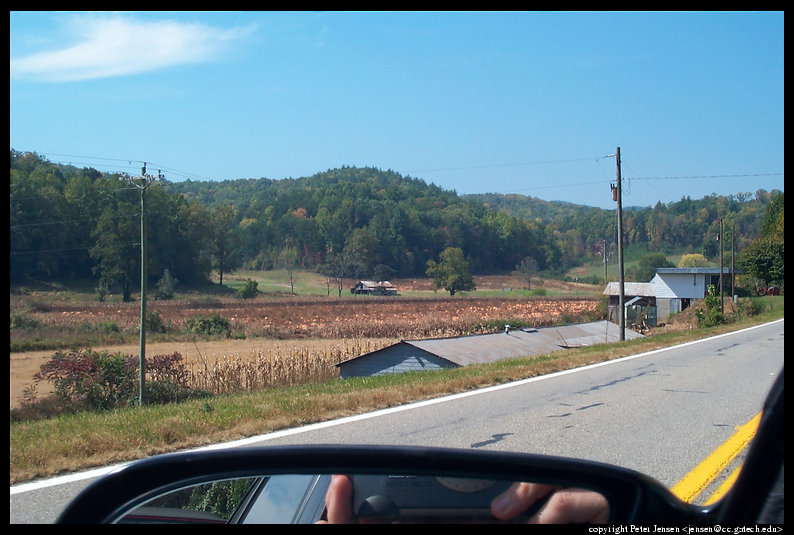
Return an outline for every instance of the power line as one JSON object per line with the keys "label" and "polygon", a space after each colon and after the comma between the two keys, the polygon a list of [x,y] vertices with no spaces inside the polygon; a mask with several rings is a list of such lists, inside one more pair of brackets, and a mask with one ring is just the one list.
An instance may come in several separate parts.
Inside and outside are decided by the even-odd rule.
{"label": "power line", "polygon": [[[153,162],[148,162],[141,160],[116,158],[102,157],[56,153],[34,152],[34,154],[50,157],[92,159],[101,160],[111,162],[127,162],[129,167],[132,168],[134,164],[148,164],[162,171],[166,171],[181,177],[190,179],[191,178],[205,180],[213,180],[213,179],[189,172],[170,168]],[[61,162],[50,162],[62,165],[72,165],[76,163],[87,165],[100,165],[100,164],[89,162]],[[110,167],[110,164],[105,164],[104,167]]]}
{"label": "power line", "polygon": [[[410,169],[405,171],[406,174],[415,173],[472,170],[481,169],[515,167],[549,164],[555,164],[594,161],[597,165],[600,159],[615,157],[611,154],[597,157],[573,158],[550,160],[539,160],[513,163],[418,169]],[[646,176],[622,177],[629,187],[625,192],[631,197],[630,181],[635,180],[641,181],[664,180],[695,180],[729,178],[746,178],[770,176],[784,176],[783,172],[770,172],[768,173],[748,173],[701,175],[657,176]],[[492,193],[503,194],[515,193],[526,194],[536,191],[601,184],[608,183],[608,179],[565,183],[555,180],[555,184],[522,188],[512,188],[508,190],[492,192]],[[134,163],[146,163],[141,160],[101,157],[56,153],[34,153],[46,156],[52,156],[102,160],[110,162],[127,162],[130,166]],[[172,168],[167,166],[149,162],[153,166],[181,178],[199,180],[213,181],[214,179],[197,174]],[[58,162],[63,165],[71,165],[71,163]],[[599,168],[603,174],[603,169]]]}
{"label": "power line", "polygon": [[518,163],[494,164],[472,166],[441,168],[416,169],[404,171],[407,173],[426,172],[445,171],[452,171],[478,169],[525,166],[546,164],[555,163],[569,163],[583,161],[597,160],[604,157],[592,157],[588,158],[563,159],[559,160],[547,160],[527,162]]}
{"label": "power line", "polygon": [[[18,228],[27,227],[41,226],[63,224],[71,224],[89,221],[98,221],[101,217],[86,217],[76,219],[44,222],[32,223],[23,223],[12,225],[11,224],[10,229],[14,229]],[[133,214],[117,214],[113,216],[117,218],[132,217],[139,217],[140,213],[135,213]]]}
{"label": "power line", "polygon": [[[586,161],[593,161],[597,162],[601,159],[615,156],[606,154],[605,156],[532,161],[500,164],[488,164],[468,166],[415,169],[410,169],[403,172],[407,173],[468,170],[509,167],[515,167],[561,163],[570,163]],[[784,176],[783,172],[769,172],[767,173],[752,173],[709,175],[656,176],[644,177],[639,176],[633,177],[624,177],[624,180],[670,180],[724,178],[738,178],[772,176]],[[32,152],[38,155],[102,160],[110,162],[127,162],[131,167],[133,163],[141,164],[146,163],[142,160],[91,156],[56,153]],[[161,170],[176,174],[181,177],[205,180],[214,180],[195,173],[171,168],[152,162],[147,163]],[[74,162],[51,162],[63,165],[72,165]],[[91,164],[90,162],[76,162],[78,163]],[[567,186],[581,184],[567,184]]]}
{"label": "power line", "polygon": [[130,163],[134,162],[139,163],[143,163],[143,160],[138,160],[124,159],[104,157],[98,157],[82,155],[78,155],[55,153],[51,153],[37,152],[33,151],[33,154],[64,157],[71,158],[81,158],[103,160],[109,161],[126,162]]}
{"label": "power line", "polygon": [[[90,250],[94,246],[89,246],[87,247],[64,248],[60,249],[37,250],[35,251],[10,251],[9,255],[21,255],[36,254],[50,253],[61,252]],[[122,246],[140,246],[140,242],[135,242],[137,243],[122,244]]]}
{"label": "power line", "polygon": [[671,176],[653,177],[630,177],[629,180],[665,180],[702,179],[725,178],[742,178],[751,177],[774,176],[784,176],[784,173],[779,173],[763,173],[741,174],[710,175]]}

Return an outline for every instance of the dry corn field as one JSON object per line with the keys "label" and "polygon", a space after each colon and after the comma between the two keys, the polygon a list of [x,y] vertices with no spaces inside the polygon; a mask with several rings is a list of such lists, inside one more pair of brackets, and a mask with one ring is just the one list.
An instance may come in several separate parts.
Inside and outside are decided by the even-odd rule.
{"label": "dry corn field", "polygon": [[336,343],[319,344],[314,347],[277,345],[264,350],[257,349],[245,354],[224,354],[220,356],[206,357],[202,355],[187,362],[188,386],[192,389],[198,389],[218,394],[255,391],[274,387],[294,385],[312,381],[323,381],[338,377],[337,363],[388,346],[397,340],[356,339],[343,341]]}

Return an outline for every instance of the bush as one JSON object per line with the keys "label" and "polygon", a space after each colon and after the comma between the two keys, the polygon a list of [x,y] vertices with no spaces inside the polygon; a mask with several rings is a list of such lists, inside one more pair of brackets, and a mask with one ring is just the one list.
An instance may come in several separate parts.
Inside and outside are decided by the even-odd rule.
{"label": "bush", "polygon": [[695,312],[699,328],[700,327],[713,327],[717,325],[721,325],[726,323],[726,319],[720,308],[720,297],[716,294],[716,289],[714,285],[709,285],[708,290],[708,294],[705,299],[705,310],[698,310]]}
{"label": "bush", "polygon": [[[108,410],[137,405],[139,398],[139,357],[115,353],[99,352],[87,350],[56,352],[50,360],[41,366],[40,370],[34,377],[36,382],[43,380],[51,382],[54,387],[54,399],[46,398],[40,401],[35,399],[35,387],[26,392],[23,410],[18,411],[17,418],[33,419],[37,415],[45,418],[53,413]],[[191,390],[188,385],[189,373],[182,362],[182,354],[174,353],[169,355],[156,355],[147,358],[145,363],[147,375],[145,402],[151,404],[162,404],[208,395],[203,392]]]}
{"label": "bush", "polygon": [[190,334],[199,334],[212,336],[219,335],[224,335],[228,338],[231,334],[231,328],[229,320],[222,317],[216,313],[209,316],[195,316],[187,319],[186,324],[186,332]]}
{"label": "bush", "polygon": [[755,316],[760,314],[764,312],[765,306],[760,300],[754,299],[743,299],[738,302],[737,307],[737,312],[742,316]]}
{"label": "bush", "polygon": [[10,419],[12,422],[29,421],[33,421],[50,418],[56,418],[64,414],[73,412],[73,408],[62,400],[54,396],[49,396],[42,399],[37,399],[34,391],[32,396],[27,398],[17,407],[10,410]]}
{"label": "bush", "polygon": [[146,331],[152,333],[165,333],[169,330],[167,326],[160,317],[159,312],[156,311],[146,315]]}
{"label": "bush", "polygon": [[28,330],[35,329],[41,326],[40,322],[34,318],[32,318],[23,313],[21,314],[17,314],[12,312],[10,315],[10,329],[19,329]]}
{"label": "bush", "polygon": [[257,296],[259,292],[258,289],[258,282],[255,281],[249,278],[245,283],[238,291],[239,296],[244,299],[253,298]]}
{"label": "bush", "polygon": [[162,277],[157,284],[155,295],[155,300],[168,300],[173,298],[175,291],[175,286],[179,281],[171,275],[169,270],[165,269]]}
{"label": "bush", "polygon": [[111,355],[106,352],[97,352],[89,350],[82,351],[56,352],[51,360],[42,365],[39,372],[34,376],[35,381],[46,380],[53,384],[56,397],[76,410],[105,410],[128,405],[135,399],[137,390],[136,379],[137,364],[133,357],[119,353]]}
{"label": "bush", "polygon": [[111,320],[112,321],[101,321],[97,324],[96,328],[98,332],[107,334],[114,333],[118,333],[120,330],[116,322]]}
{"label": "bush", "polygon": [[105,299],[109,293],[109,287],[107,283],[102,280],[96,288],[97,299],[100,303],[105,301]]}
{"label": "bush", "polygon": [[186,399],[205,396],[207,393],[191,390],[189,386],[189,372],[182,361],[182,355],[176,352],[168,355],[156,355],[147,359],[146,366],[147,378],[145,399],[147,403],[160,404],[182,401]]}

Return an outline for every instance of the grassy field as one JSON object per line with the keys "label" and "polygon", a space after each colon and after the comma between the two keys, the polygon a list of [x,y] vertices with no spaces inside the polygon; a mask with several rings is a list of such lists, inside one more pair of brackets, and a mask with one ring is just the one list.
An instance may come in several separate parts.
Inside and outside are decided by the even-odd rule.
{"label": "grassy field", "polygon": [[[532,290],[527,290],[525,282],[511,275],[492,276],[474,276],[477,289],[472,292],[459,292],[462,296],[483,295],[496,295],[520,297],[541,294],[551,296],[586,295],[595,295],[603,289],[598,285],[563,283],[552,279],[532,278]],[[289,295],[291,288],[287,272],[283,270],[269,271],[238,271],[229,276],[224,276],[224,286],[236,291],[240,287],[250,278],[258,283],[258,289],[266,295]],[[334,283],[318,273],[302,271],[294,273],[294,294],[300,296],[314,296],[339,297],[338,290]],[[431,280],[423,278],[416,279],[396,279],[391,281],[399,290],[399,295],[405,297],[420,297],[437,296],[447,294],[443,290],[433,291]],[[354,282],[350,280],[344,285],[341,297],[352,298],[362,298],[362,296],[352,296],[349,291]]]}

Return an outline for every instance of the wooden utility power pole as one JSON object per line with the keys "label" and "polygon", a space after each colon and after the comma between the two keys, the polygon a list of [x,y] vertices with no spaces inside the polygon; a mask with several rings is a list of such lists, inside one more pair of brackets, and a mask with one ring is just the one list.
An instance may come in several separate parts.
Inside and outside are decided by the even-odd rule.
{"label": "wooden utility power pole", "polygon": [[719,221],[720,227],[719,236],[718,240],[719,244],[720,272],[719,275],[720,297],[720,311],[724,314],[724,282],[723,273],[724,269],[723,265],[723,243],[724,239],[723,230],[723,221],[721,217]]}
{"label": "wooden utility power pole", "polygon": [[619,317],[620,339],[621,341],[625,340],[625,312],[624,308],[625,296],[624,271],[623,250],[622,200],[621,167],[620,147],[616,147],[616,187],[613,187],[613,197],[617,204],[617,214],[618,236],[617,242],[618,254],[619,286]]}
{"label": "wooden utility power pole", "polygon": [[734,256],[735,250],[735,240],[734,242],[735,234],[735,223],[732,224],[731,243],[731,279],[730,283],[731,293],[730,299],[733,300],[735,293],[734,285],[735,283],[735,260]]}
{"label": "wooden utility power pole", "polygon": [[146,170],[146,162],[142,168],[141,176],[137,177],[132,177],[126,174],[121,175],[129,184],[136,187],[140,190],[141,198],[141,293],[140,325],[139,388],[139,406],[143,407],[145,398],[144,394],[145,388],[145,350],[146,328],[146,271],[145,226],[145,198],[147,189],[155,179],[164,177],[158,170],[158,176],[147,175]]}

